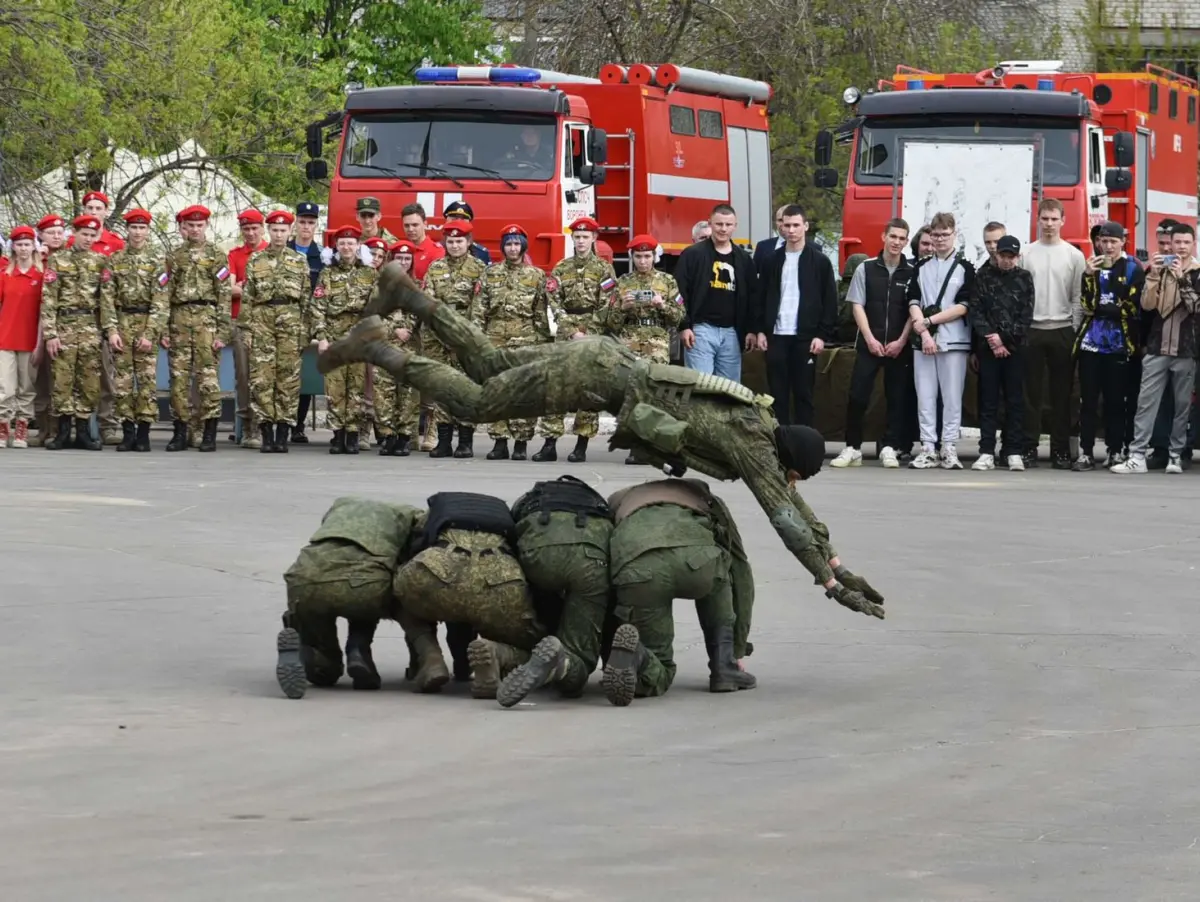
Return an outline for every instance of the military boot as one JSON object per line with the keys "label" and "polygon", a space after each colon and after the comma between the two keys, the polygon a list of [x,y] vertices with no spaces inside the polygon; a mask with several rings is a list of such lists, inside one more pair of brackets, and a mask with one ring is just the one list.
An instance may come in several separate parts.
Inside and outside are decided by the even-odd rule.
{"label": "military boot", "polygon": [[188,430],[187,425],[184,421],[176,419],[173,422],[174,433],[165,450],[169,452],[176,452],[185,450],[188,446]]}
{"label": "military boot", "polygon": [[122,429],[122,438],[117,447],[117,452],[126,452],[135,450],[137,434],[135,424],[131,421],[122,421],[121,425]]}
{"label": "military boot", "polygon": [[218,418],[209,418],[204,421],[203,434],[198,450],[202,452],[215,452],[216,448],[216,438],[218,423]]}
{"label": "military boot", "polygon": [[437,444],[429,453],[430,458],[441,458],[450,457],[453,453],[452,445],[454,430],[452,424],[439,424],[437,427]]}
{"label": "military boot", "polygon": [[[241,438],[239,443],[241,447],[250,450],[260,450],[260,454],[266,447],[266,453],[270,453],[270,448],[273,441],[268,438],[265,442],[261,430],[263,424],[256,424],[249,418],[240,419],[241,427],[240,433]],[[260,433],[257,437],[253,434],[256,430]]]}
{"label": "military boot", "polygon": [[330,445],[329,454],[346,454],[346,435],[345,430],[339,429],[335,429]]}
{"label": "military boot", "polygon": [[137,422],[136,427],[134,451],[146,453],[151,452],[150,440],[149,436],[151,427],[151,423],[147,422]]}
{"label": "military boot", "polygon": [[471,696],[477,699],[496,699],[502,680],[525,664],[531,659],[529,653],[508,645],[484,639],[478,638],[471,641],[466,649],[472,675]]}
{"label": "military boot", "polygon": [[284,422],[276,423],[273,447],[274,453],[288,453],[289,438],[291,434],[291,429],[290,424]]}
{"label": "military boot", "polygon": [[710,693],[731,692],[746,689],[756,688],[756,678],[738,667],[734,654],[733,628],[729,625],[716,627],[714,631],[713,645],[709,647]]}
{"label": "military boot", "polygon": [[272,453],[274,449],[274,440],[272,426],[268,423],[264,423],[259,425],[261,439],[260,454]]}
{"label": "military boot", "polygon": [[424,430],[421,434],[418,449],[419,451],[426,452],[432,451],[436,447],[437,441],[436,425],[432,417],[428,417]]}
{"label": "military boot", "polygon": [[636,627],[630,624],[622,624],[617,628],[613,637],[610,655],[603,671],[602,684],[606,696],[613,706],[628,706],[634,699],[640,670],[647,658],[647,653],[640,641],[640,637]]}
{"label": "military boot", "polygon": [[37,437],[28,440],[29,447],[45,447],[49,440],[50,442],[53,425],[49,410],[44,410],[36,415],[36,421]]}
{"label": "military boot", "polygon": [[431,633],[421,633],[413,638],[413,645],[418,661],[418,667],[413,677],[415,691],[422,693],[438,693],[450,680],[450,673],[435,635]]}
{"label": "military boot", "polygon": [[536,462],[557,462],[556,438],[546,438],[542,448],[532,456],[532,460]]}
{"label": "military boot", "polygon": [[564,680],[574,667],[571,657],[567,654],[558,638],[550,636],[541,640],[534,648],[527,662],[516,668],[502,680],[495,695],[501,707],[510,708],[525,698],[528,694],[549,683]]}
{"label": "military boot", "polygon": [[[365,362],[366,346],[372,342],[385,342],[392,331],[377,317],[372,316],[359,320],[346,336],[330,344],[326,350],[318,355],[317,368],[322,375],[326,375],[336,369],[352,364]],[[408,352],[401,352],[407,357]]]}
{"label": "military boot", "polygon": [[568,456],[568,461],[574,463],[586,462],[587,456],[587,449],[589,441],[588,437],[578,436],[575,447]]}
{"label": "military boot", "polygon": [[357,690],[378,690],[381,686],[381,679],[373,661],[371,646],[377,624],[369,621],[350,621],[345,649],[346,657],[346,671],[353,681],[353,688]]}
{"label": "military boot", "polygon": [[453,457],[460,459],[473,458],[473,443],[474,431],[473,427],[460,426],[458,429],[458,445],[454,452]]}
{"label": "military boot", "polygon": [[351,455],[356,455],[360,453],[359,438],[359,431],[346,431],[345,436],[345,453]]}
{"label": "military boot", "polygon": [[410,437],[404,434],[395,435],[395,442],[393,447],[392,456],[405,457],[410,456]]}
{"label": "military boot", "polygon": [[82,450],[97,451],[101,451],[103,447],[102,442],[92,437],[91,433],[89,420],[84,418],[77,418],[75,420],[75,429],[76,433],[75,446]]}
{"label": "military boot", "polygon": [[60,415],[58,418],[58,425],[57,434],[45,443],[46,450],[61,450],[70,447],[71,439],[71,429],[72,417],[69,415]]}
{"label": "military boot", "polygon": [[395,436],[389,435],[382,438],[380,443],[378,452],[379,456],[392,456],[395,448]]}
{"label": "military boot", "polygon": [[511,459],[515,461],[523,461],[527,459],[527,442],[522,440],[518,440],[514,442]]}
{"label": "military boot", "polygon": [[277,648],[278,656],[276,672],[278,682],[286,697],[294,699],[304,698],[307,687],[307,677],[301,657],[301,644],[299,632],[289,625],[290,621],[287,615],[283,616],[284,627],[277,636]]}
{"label": "military boot", "polygon": [[510,457],[507,439],[501,438],[495,440],[493,449],[485,455],[487,460],[506,460]]}

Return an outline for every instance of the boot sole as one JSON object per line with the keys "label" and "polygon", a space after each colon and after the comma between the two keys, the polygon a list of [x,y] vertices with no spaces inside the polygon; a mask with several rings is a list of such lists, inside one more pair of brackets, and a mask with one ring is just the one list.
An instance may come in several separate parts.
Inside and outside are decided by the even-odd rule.
{"label": "boot sole", "polygon": [[346,674],[352,679],[353,689],[363,691],[373,691],[381,688],[381,679],[378,673],[372,670],[360,657],[347,655]]}
{"label": "boot sole", "polygon": [[516,668],[501,681],[496,694],[496,699],[503,708],[511,708],[524,699],[527,695],[545,684],[557,661],[561,658],[563,651],[561,643],[556,637],[550,636],[538,642],[532,651],[530,661]]}
{"label": "boot sole", "polygon": [[634,665],[640,637],[636,628],[629,624],[623,624],[617,628],[612,641],[611,653],[603,671],[602,684],[606,697],[612,705],[621,707],[630,705],[634,699],[637,680],[637,675]]}
{"label": "boot sole", "polygon": [[278,634],[277,641],[278,660],[276,671],[277,680],[286,697],[293,699],[303,698],[306,693],[308,682],[300,652],[300,637],[298,631],[293,628],[285,628]]}
{"label": "boot sole", "polygon": [[734,692],[744,690],[750,690],[756,688],[757,682],[754,676],[746,675],[747,679],[744,681],[727,681],[723,680],[719,681],[710,680],[710,693],[723,693]]}
{"label": "boot sole", "polygon": [[475,639],[468,644],[467,653],[472,675],[471,696],[477,699],[497,699],[499,682],[499,665],[492,646],[487,640]]}

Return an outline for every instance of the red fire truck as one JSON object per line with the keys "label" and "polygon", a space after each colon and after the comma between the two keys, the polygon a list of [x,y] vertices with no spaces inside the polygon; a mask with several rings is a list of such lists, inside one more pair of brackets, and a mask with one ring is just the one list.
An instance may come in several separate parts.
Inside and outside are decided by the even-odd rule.
{"label": "red fire truck", "polygon": [[457,199],[470,203],[475,215],[475,238],[499,257],[499,230],[508,223],[521,223],[530,234],[530,257],[546,269],[574,251],[565,226],[582,215],[596,217],[620,267],[627,262],[626,243],[637,233],[652,232],[664,247],[664,268],[690,243],[693,224],[707,218],[715,202],[731,202],[740,217],[736,238],[745,244],[769,237],[773,226],[767,104],[772,88],[762,82],[666,64],[622,66],[609,64],[597,79],[513,66],[424,68],[416,72],[417,85],[356,90],[348,94],[344,110],[308,127],[306,174],[311,182],[331,178],[321,150],[329,132],[341,133],[329,194],[329,225],[355,221],[355,200],[366,195],[380,198],[385,228],[401,236],[401,208],[415,201],[423,206],[434,229],[441,225],[444,206]]}
{"label": "red fire truck", "polygon": [[[1066,208],[1064,237],[1090,254],[1090,226],[1107,218],[1122,223],[1130,234],[1129,251],[1152,249],[1156,224],[1167,217],[1196,226],[1198,182],[1197,82],[1153,65],[1137,73],[1068,73],[1059,61],[1009,61],[973,74],[936,74],[901,66],[894,76],[863,97],[856,88],[848,88],[843,96],[855,115],[837,131],[818,134],[816,186],[836,187],[838,173],[829,167],[835,142],[852,143],[849,173],[843,201],[843,234],[839,247],[841,263],[854,253],[878,254],[883,224],[894,214],[904,170],[901,149],[905,140],[1033,140],[1040,146],[1040,185],[1034,185],[1036,195],[1058,198]],[[1006,173],[978,172],[978,179],[1004,179]]]}

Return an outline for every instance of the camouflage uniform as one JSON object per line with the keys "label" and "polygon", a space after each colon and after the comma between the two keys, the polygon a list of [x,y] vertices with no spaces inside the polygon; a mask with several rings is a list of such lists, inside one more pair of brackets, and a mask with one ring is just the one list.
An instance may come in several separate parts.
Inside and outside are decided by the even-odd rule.
{"label": "camouflage uniform", "polygon": [[[585,257],[573,256],[565,258],[556,265],[547,283],[549,302],[557,323],[555,342],[567,342],[578,331],[595,330],[595,313],[605,305],[614,286],[616,279],[613,266],[592,252]],[[582,439],[597,435],[599,418],[597,411],[585,410],[575,413],[573,433]],[[564,420],[561,412],[541,417],[537,431],[549,438],[558,438],[564,434]]]}
{"label": "camouflage uniform", "polygon": [[[117,329],[125,346],[122,352],[114,352],[115,385],[115,415],[122,422],[153,423],[158,419],[157,388],[157,364],[160,339],[167,329],[168,310],[165,259],[147,245],[137,251],[129,247],[114,254],[110,261],[114,279],[105,285],[105,291],[111,294],[118,321]],[[150,351],[137,350],[138,341],[144,339],[151,343]]]}
{"label": "camouflage uniform", "polygon": [[52,406],[60,418],[88,419],[97,408],[100,392],[101,342],[118,326],[111,293],[103,289],[112,278],[108,257],[77,247],[53,253],[44,276],[40,317],[43,340],[60,339],[63,348],[52,364]]}
{"label": "camouflage uniform", "polygon": [[633,698],[665,694],[673,681],[677,669],[673,659],[674,619],[672,605],[675,598],[695,599],[710,661],[710,688],[717,691],[754,687],[754,678],[737,670],[736,661],[745,656],[754,596],[754,578],[735,525],[726,507],[700,480],[658,480],[624,489],[608,498],[617,520],[610,543],[612,581],[616,597],[615,619],[636,629],[636,635],[620,629],[614,638],[613,651],[632,652],[624,666],[611,655],[604,674],[605,692],[615,704],[628,704]]}
{"label": "camouflage uniform", "polygon": [[199,418],[206,421],[220,418],[221,392],[218,379],[219,357],[212,347],[214,340],[227,344],[231,341],[232,280],[226,255],[213,244],[206,242],[202,244],[185,243],[168,256],[170,314],[168,327],[171,407],[176,421],[189,422],[192,418],[189,390],[193,375],[198,381]]}
{"label": "camouflage uniform", "polygon": [[300,358],[303,322],[309,295],[309,274],[307,258],[295,250],[285,247],[279,250],[269,248],[252,254],[247,265],[247,277],[243,287],[241,320],[245,323],[250,338],[249,359],[249,381],[254,421],[262,426],[272,423],[290,425],[298,405],[301,363]]}
{"label": "camouflage uniform", "polygon": [[[552,341],[547,313],[546,276],[540,268],[523,262],[513,263],[505,260],[487,268],[482,277],[475,318],[497,347],[514,348]],[[534,437],[535,419],[500,420],[489,426],[488,435],[495,440],[512,438],[518,441],[528,441]]]}
{"label": "camouflage uniform", "polygon": [[[653,271],[649,273],[629,273],[618,278],[616,288],[608,304],[597,312],[596,318],[601,329],[611,334],[636,354],[656,363],[670,364],[670,330],[678,326],[684,311],[683,302],[675,279],[668,274]],[[653,291],[662,296],[664,303],[660,308],[647,301],[637,300],[631,309],[624,309],[624,294],[630,292]]]}
{"label": "camouflage uniform", "polygon": [[[332,341],[345,335],[359,318],[378,277],[376,271],[356,260],[348,265],[339,258],[333,264],[323,269],[313,294],[313,328],[315,339]],[[329,422],[332,428],[357,434],[364,406],[365,368],[361,364],[338,369],[326,375],[325,380]]]}
{"label": "camouflage uniform", "polygon": [[[424,290],[439,301],[448,305],[464,316],[475,320],[474,306],[476,296],[481,292],[481,280],[487,267],[473,256],[467,254],[458,258],[444,257],[434,261],[428,267],[423,282]],[[454,353],[426,329],[421,334],[423,355],[461,370],[461,365]],[[474,423],[452,419],[440,405],[435,405],[432,412],[436,425],[452,424],[461,428],[472,428]]]}
{"label": "camouflage uniform", "polygon": [[[399,436],[414,440],[419,436],[419,399],[407,384],[399,382],[385,370],[375,370],[375,412],[376,428],[382,438]],[[419,344],[414,334],[406,344],[394,338],[395,329],[406,328],[415,333],[415,324],[410,316],[398,313],[389,318],[388,327],[393,336],[390,340],[393,346],[401,349],[419,351]]]}

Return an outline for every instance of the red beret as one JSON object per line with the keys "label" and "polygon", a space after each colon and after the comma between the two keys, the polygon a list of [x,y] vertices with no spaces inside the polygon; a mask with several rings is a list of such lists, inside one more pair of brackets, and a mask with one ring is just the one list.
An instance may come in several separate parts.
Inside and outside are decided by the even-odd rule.
{"label": "red beret", "polygon": [[470,237],[473,228],[473,224],[470,220],[460,219],[453,219],[445,224],[442,229],[443,237]]}
{"label": "red beret", "polygon": [[416,246],[407,240],[400,240],[390,248],[390,252],[394,255],[404,253],[415,256],[417,252]]}
{"label": "red beret", "polygon": [[569,225],[569,229],[573,232],[578,231],[585,231],[598,232],[600,228],[598,223],[593,219],[589,217],[579,217]]}
{"label": "red beret", "polygon": [[381,237],[375,236],[365,239],[362,243],[367,247],[372,249],[377,248],[386,249],[387,247],[386,240]]}
{"label": "red beret", "polygon": [[628,246],[629,252],[642,251],[653,251],[657,249],[658,243],[652,235],[646,234],[640,234],[631,239]]}
{"label": "red beret", "polygon": [[131,224],[137,223],[149,225],[152,220],[152,214],[144,209],[138,208],[130,210],[123,215],[123,219],[126,223]]}
{"label": "red beret", "polygon": [[505,226],[501,230],[501,238],[503,244],[503,239],[511,235],[517,235],[527,239],[529,237],[523,227],[517,224],[510,224]]}
{"label": "red beret", "polygon": [[12,230],[9,237],[11,241],[26,240],[35,240],[36,236],[33,228],[28,226],[18,226]]}
{"label": "red beret", "polygon": [[264,224],[264,217],[262,213],[256,209],[247,209],[238,214],[238,221],[239,225],[254,224]]}
{"label": "red beret", "polygon": [[361,235],[361,228],[356,225],[344,225],[335,229],[332,234],[332,239],[336,241],[342,238],[351,238],[358,239]]}
{"label": "red beret", "polygon": [[212,215],[210,210],[206,207],[202,205],[192,205],[179,212],[179,221],[202,222],[207,221]]}
{"label": "red beret", "polygon": [[101,221],[96,217],[89,214],[85,214],[75,218],[72,224],[75,229],[92,229],[97,231],[101,230]]}
{"label": "red beret", "polygon": [[82,203],[85,204],[92,200],[100,200],[107,208],[110,204],[109,198],[103,193],[99,191],[92,191],[85,194],[82,199]]}
{"label": "red beret", "polygon": [[273,224],[290,224],[294,223],[295,219],[294,215],[290,212],[285,210],[276,210],[267,215],[265,220],[268,225]]}
{"label": "red beret", "polygon": [[44,217],[36,224],[36,228],[40,231],[56,227],[62,227],[66,224],[61,217],[55,214],[49,214]]}

